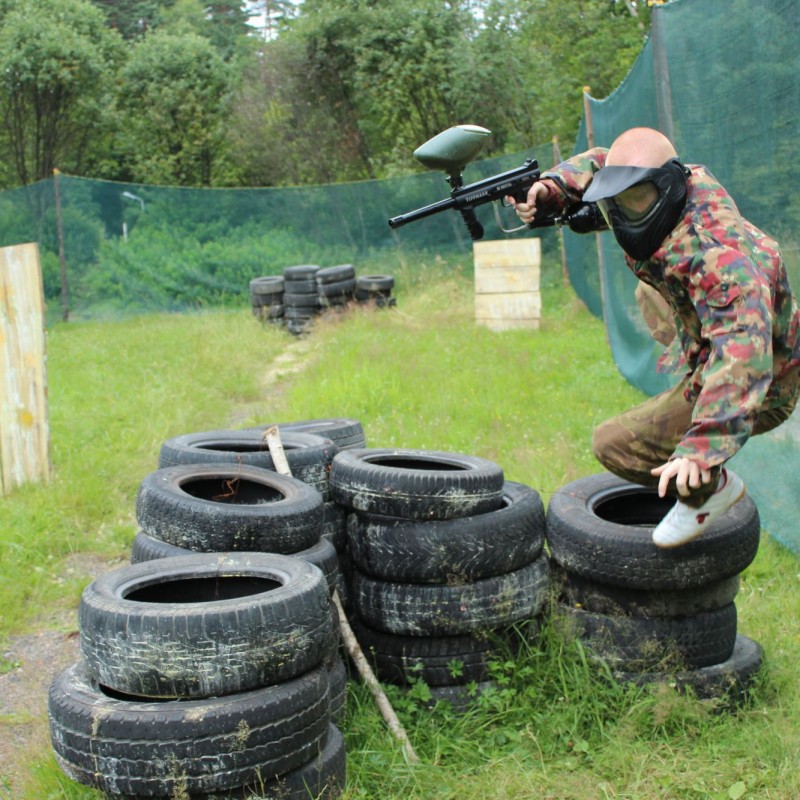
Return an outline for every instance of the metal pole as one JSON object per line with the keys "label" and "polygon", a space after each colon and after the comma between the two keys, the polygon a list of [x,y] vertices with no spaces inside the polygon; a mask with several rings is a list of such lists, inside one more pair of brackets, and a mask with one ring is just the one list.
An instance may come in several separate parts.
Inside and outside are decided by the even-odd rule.
{"label": "metal pole", "polygon": [[[568,265],[564,239],[564,232],[562,226],[557,226],[558,236],[560,248],[562,271],[562,280],[565,287],[569,285]],[[560,151],[558,135],[553,135],[553,157],[555,166],[562,161]]]}
{"label": "metal pole", "polygon": [[69,320],[69,293],[64,248],[63,220],[61,202],[59,187],[59,180],[60,171],[54,168],[53,172],[57,231],[61,288],[62,318],[65,322]]}
{"label": "metal pole", "polygon": [[[601,237],[600,233],[596,231],[595,236],[598,264],[603,317],[605,318],[606,298],[604,271],[604,262]],[[584,116],[586,121],[587,141],[590,149],[595,147],[593,124],[591,106],[589,100],[590,86],[584,86],[583,91]]]}

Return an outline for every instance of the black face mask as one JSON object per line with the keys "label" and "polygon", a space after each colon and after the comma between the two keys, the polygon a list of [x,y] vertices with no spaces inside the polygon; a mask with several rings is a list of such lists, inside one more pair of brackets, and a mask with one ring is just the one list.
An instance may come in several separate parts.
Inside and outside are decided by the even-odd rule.
{"label": "black face mask", "polygon": [[[655,252],[677,223],[680,218],[686,203],[688,170],[675,158],[658,168],[606,166],[599,170],[584,195],[584,201],[596,201],[620,245],[627,254],[637,260],[646,260]],[[637,202],[632,205],[627,195],[637,194]],[[633,191],[635,187],[641,188],[638,193]]]}

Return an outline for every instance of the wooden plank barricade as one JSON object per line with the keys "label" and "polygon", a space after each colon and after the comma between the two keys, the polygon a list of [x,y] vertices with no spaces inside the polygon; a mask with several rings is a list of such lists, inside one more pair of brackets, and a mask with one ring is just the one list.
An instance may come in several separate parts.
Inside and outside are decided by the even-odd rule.
{"label": "wooden plank barricade", "polygon": [[475,286],[475,322],[496,331],[519,328],[538,329],[541,315],[540,272],[541,244],[538,238],[515,240],[496,240],[475,242],[473,247]]}
{"label": "wooden plank barricade", "polygon": [[45,364],[45,336],[43,291],[38,246],[34,243],[0,248],[0,376],[0,491],[6,495],[15,487],[30,481],[46,480],[49,476],[49,434]]}

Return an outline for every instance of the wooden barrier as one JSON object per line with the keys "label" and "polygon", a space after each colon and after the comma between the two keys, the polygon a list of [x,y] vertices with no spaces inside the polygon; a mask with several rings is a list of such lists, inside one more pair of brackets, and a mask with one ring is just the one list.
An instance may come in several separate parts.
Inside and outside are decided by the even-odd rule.
{"label": "wooden barrier", "polygon": [[38,247],[35,243],[0,248],[0,484],[3,495],[27,481],[46,480],[49,476],[49,435],[45,365],[44,301]]}
{"label": "wooden barrier", "polygon": [[496,331],[518,328],[538,329],[541,315],[540,274],[541,246],[539,238],[513,240],[479,241],[473,245],[475,285],[475,322]]}

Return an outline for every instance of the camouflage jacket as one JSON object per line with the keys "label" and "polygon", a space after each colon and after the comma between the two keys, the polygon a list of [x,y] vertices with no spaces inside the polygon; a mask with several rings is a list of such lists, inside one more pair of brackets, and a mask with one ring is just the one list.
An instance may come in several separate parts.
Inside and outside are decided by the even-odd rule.
{"label": "camouflage jacket", "polygon": [[[672,457],[688,457],[704,468],[720,465],[736,453],[748,438],[759,411],[793,403],[800,388],[800,315],[777,244],[742,217],[731,197],[704,166],[688,165],[691,171],[684,215],[649,260],[637,262],[625,255],[628,266],[640,280],[654,289],[669,306],[674,317],[674,328],[652,302],[643,314],[658,341],[665,343],[675,337],[658,364],[680,370],[692,375],[685,395],[694,405],[692,423]],[[578,200],[596,172],[605,164],[606,149],[597,148],[571,158],[541,176],[552,179],[561,189],[555,203]],[[641,301],[653,292],[636,292]]]}

